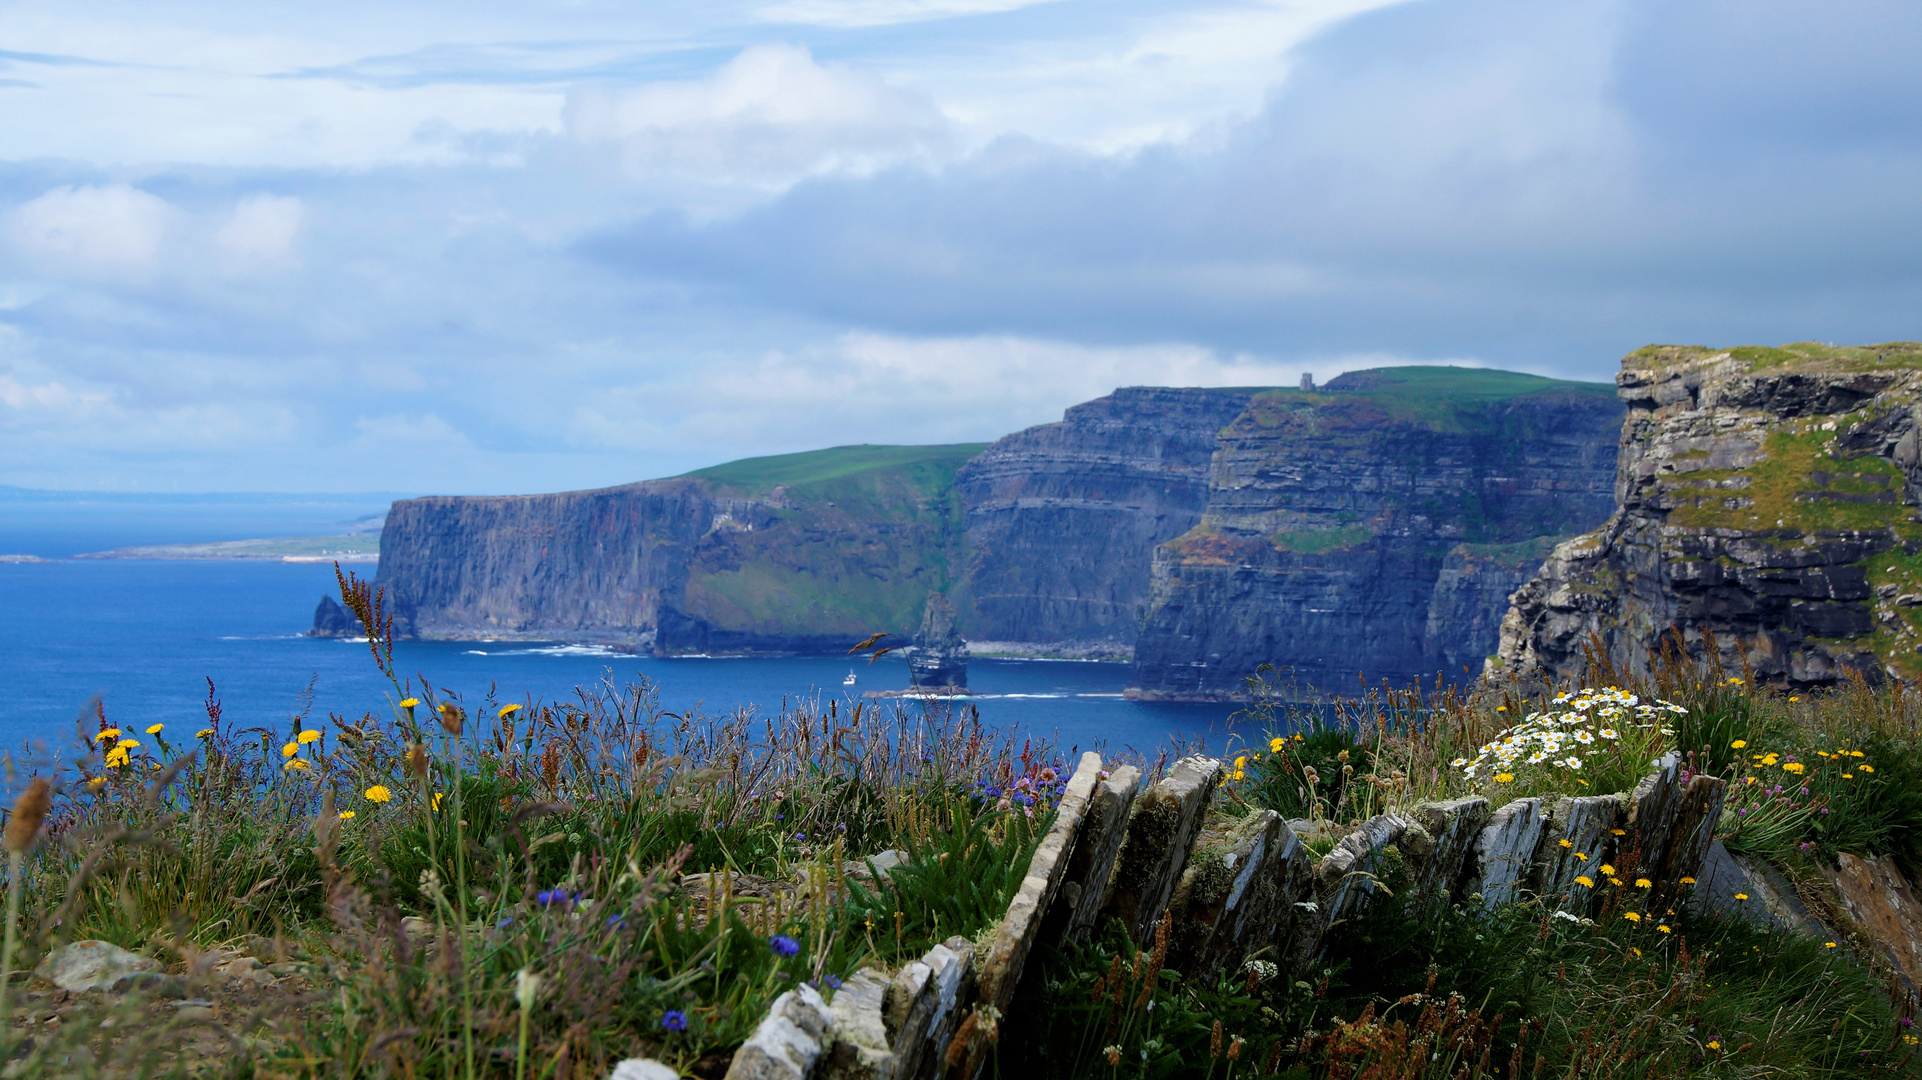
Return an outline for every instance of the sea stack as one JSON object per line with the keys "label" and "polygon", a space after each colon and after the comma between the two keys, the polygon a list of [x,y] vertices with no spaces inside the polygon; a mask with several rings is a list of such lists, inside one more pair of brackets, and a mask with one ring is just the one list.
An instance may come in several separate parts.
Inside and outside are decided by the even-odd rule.
{"label": "sea stack", "polygon": [[920,630],[915,637],[909,663],[912,684],[918,688],[965,688],[967,684],[968,649],[956,626],[957,618],[956,608],[942,593],[929,594]]}

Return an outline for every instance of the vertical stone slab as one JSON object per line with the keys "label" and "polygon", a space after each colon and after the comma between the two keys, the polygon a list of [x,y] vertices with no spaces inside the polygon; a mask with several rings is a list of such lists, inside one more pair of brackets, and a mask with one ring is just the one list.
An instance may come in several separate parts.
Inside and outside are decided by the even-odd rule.
{"label": "vertical stone slab", "polygon": [[818,1072],[824,1080],[893,1080],[895,1062],[883,1016],[884,1001],[891,981],[876,970],[864,968],[843,983],[835,993],[830,1008],[833,1018],[833,1041]]}
{"label": "vertical stone slab", "polygon": [[1413,914],[1432,915],[1445,909],[1456,899],[1481,834],[1492,816],[1488,801],[1479,797],[1418,805],[1411,815],[1412,823],[1399,844],[1408,867],[1411,889],[1405,907]]}
{"label": "vertical stone slab", "polygon": [[1698,873],[1698,885],[1688,901],[1690,911],[1697,914],[1713,912],[1734,915],[1763,928],[1792,930],[1804,934],[1827,933],[1819,921],[1802,902],[1789,881],[1766,863],[1731,854],[1720,841],[1713,841]]}
{"label": "vertical stone slab", "polygon": [[[1342,838],[1331,851],[1314,865],[1311,879],[1314,895],[1308,915],[1297,924],[1294,960],[1296,968],[1304,968],[1322,953],[1327,935],[1342,922],[1365,912],[1377,894],[1386,895],[1391,886],[1382,879],[1393,848],[1406,831],[1410,822],[1398,816],[1380,815],[1362,823],[1356,831]],[[1397,848],[1391,855],[1400,856]]]}
{"label": "vertical stone slab", "polygon": [[1277,843],[1276,856],[1270,860],[1271,881],[1276,892],[1275,923],[1271,933],[1272,959],[1284,965],[1298,953],[1298,942],[1305,931],[1317,924],[1314,883],[1315,861],[1299,835],[1284,822]]}
{"label": "vertical stone slab", "polygon": [[1863,859],[1845,853],[1838,856],[1839,869],[1830,878],[1846,909],[1891,963],[1911,991],[1922,986],[1922,905],[1893,861],[1887,858]]}
{"label": "vertical stone slab", "polygon": [[[1101,759],[1097,752],[1084,754],[1056,809],[1055,820],[1033,854],[1028,871],[1008,909],[979,969],[977,1011],[998,1017],[1012,1001],[1028,955],[1040,928],[1041,920],[1053,900],[1067,866],[1082,819],[1099,778]],[[986,1059],[989,1041],[984,1032],[971,1039],[965,1066],[957,1074],[963,1078],[977,1075]]]}
{"label": "vertical stone slab", "polygon": [[1633,860],[1634,865],[1620,865],[1625,877],[1656,872],[1663,866],[1670,835],[1673,831],[1683,792],[1679,779],[1680,757],[1672,752],[1659,759],[1654,771],[1641,780],[1629,797],[1629,808],[1625,827],[1631,842],[1618,848],[1617,854],[1623,863]]}
{"label": "vertical stone slab", "polygon": [[1086,934],[1107,902],[1116,864],[1126,835],[1131,811],[1140,789],[1141,772],[1133,765],[1121,765],[1096,785],[1083,818],[1082,829],[1071,853],[1060,890],[1043,923],[1038,941],[1056,946]]}
{"label": "vertical stone slab", "polygon": [[1168,965],[1191,977],[1238,964],[1247,953],[1268,945],[1273,937],[1278,896],[1271,862],[1278,852],[1284,825],[1279,813],[1264,809],[1241,819],[1231,819],[1203,829],[1169,906],[1171,925]]}
{"label": "vertical stone slab", "polygon": [[967,939],[956,936],[930,950],[923,959],[904,966],[891,983],[884,999],[883,1020],[895,1059],[894,1072],[895,1080],[928,1080],[937,1074],[945,1051],[974,995],[973,961],[974,947]]}
{"label": "vertical stone slab", "polygon": [[1537,894],[1558,904],[1559,909],[1583,916],[1593,914],[1599,890],[1579,885],[1574,879],[1584,876],[1599,883],[1602,877],[1598,868],[1612,857],[1615,838],[1611,830],[1621,827],[1625,801],[1620,795],[1561,797],[1549,809],[1529,885]]}
{"label": "vertical stone slab", "polygon": [[1167,777],[1137,799],[1114,874],[1105,913],[1122,920],[1136,941],[1147,941],[1166,906],[1185,864],[1197,830],[1218,785],[1223,768],[1218,759],[1193,756],[1177,762]]}
{"label": "vertical stone slab", "polygon": [[779,996],[749,1039],[737,1050],[726,1075],[727,1080],[808,1080],[833,1035],[833,1016],[828,1006],[811,986],[804,984]]}
{"label": "vertical stone slab", "polygon": [[1714,837],[1726,796],[1726,781],[1716,776],[1694,775],[1682,792],[1666,843],[1664,857],[1654,876],[1654,893],[1663,905],[1672,904],[1684,888],[1681,878],[1698,878]]}
{"label": "vertical stone slab", "polygon": [[1540,798],[1531,797],[1513,801],[1495,811],[1477,839],[1475,854],[1476,870],[1468,889],[1471,894],[1478,893],[1484,906],[1491,909],[1514,900],[1528,879],[1542,833],[1543,821]]}

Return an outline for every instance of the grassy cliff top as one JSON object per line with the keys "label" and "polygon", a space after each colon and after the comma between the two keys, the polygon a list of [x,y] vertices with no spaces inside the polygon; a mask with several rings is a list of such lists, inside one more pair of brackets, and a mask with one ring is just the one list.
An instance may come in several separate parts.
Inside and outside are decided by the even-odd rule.
{"label": "grassy cliff top", "polygon": [[1430,399],[1440,402],[1498,400],[1551,391],[1584,393],[1613,398],[1616,389],[1612,383],[1565,380],[1502,370],[1430,365],[1369,369],[1345,373],[1328,382],[1324,389],[1331,392],[1380,394],[1386,396]]}
{"label": "grassy cliff top", "polygon": [[1630,353],[1623,361],[1625,367],[1643,370],[1655,370],[1727,356],[1746,365],[1750,371],[1779,370],[1819,372],[1847,372],[1922,367],[1922,342],[1896,341],[1862,346],[1832,346],[1817,342],[1797,342],[1777,347],[1749,346],[1715,349],[1701,346],[1649,345]]}
{"label": "grassy cliff top", "polygon": [[873,473],[899,472],[937,488],[947,486],[961,465],[987,448],[986,443],[907,446],[862,444],[789,454],[742,459],[683,474],[689,478],[700,479],[747,494],[765,494],[777,487],[800,488],[820,486]]}

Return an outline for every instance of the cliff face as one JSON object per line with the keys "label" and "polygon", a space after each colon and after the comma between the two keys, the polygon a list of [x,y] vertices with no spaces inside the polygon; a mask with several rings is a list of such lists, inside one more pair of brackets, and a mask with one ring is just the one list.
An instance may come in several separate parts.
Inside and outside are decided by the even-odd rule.
{"label": "cliff face", "polygon": [[1528,678],[1566,679],[1580,675],[1583,644],[1598,637],[1616,663],[1646,672],[1649,648],[1672,627],[1680,629],[1691,652],[1700,656],[1712,634],[1727,664],[1751,663],[1759,679],[1790,687],[1832,684],[1851,668],[1869,677],[1922,675],[1922,528],[1915,511],[1922,474],[1916,431],[1922,345],[1907,343],[1840,349],[1808,343],[1776,348],[1649,347],[1626,357],[1616,383],[1630,415],[1622,430],[1616,512],[1600,529],[1563,544],[1519,593],[1503,622],[1499,658],[1490,668]]}
{"label": "cliff face", "polygon": [[1407,368],[1343,375],[1321,392],[1273,391],[1258,395],[1222,433],[1213,460],[1206,509],[1194,528],[1155,551],[1150,604],[1136,652],[1134,693],[1147,698],[1231,695],[1258,666],[1271,663],[1301,685],[1345,691],[1358,672],[1399,681],[1460,665],[1493,650],[1503,590],[1527,573],[1527,542],[1568,533],[1605,518],[1611,508],[1615,444],[1622,411],[1605,387],[1465,369]]}
{"label": "cliff face", "polygon": [[1004,437],[960,470],[955,485],[966,510],[968,557],[961,592],[965,635],[994,649],[1061,654],[1130,656],[1147,606],[1151,562],[1155,547],[1195,526],[1207,502],[1209,466],[1220,430],[1242,412],[1258,390],[1135,387],[1068,409],[1063,420]]}
{"label": "cliff face", "polygon": [[386,520],[378,582],[388,590],[400,633],[429,638],[515,637],[617,642],[659,653],[835,651],[875,630],[916,624],[929,591],[943,587],[959,536],[959,509],[950,492],[954,470],[981,446],[855,447],[739,462],[679,478],[586,492],[503,498],[428,498],[397,502]]}

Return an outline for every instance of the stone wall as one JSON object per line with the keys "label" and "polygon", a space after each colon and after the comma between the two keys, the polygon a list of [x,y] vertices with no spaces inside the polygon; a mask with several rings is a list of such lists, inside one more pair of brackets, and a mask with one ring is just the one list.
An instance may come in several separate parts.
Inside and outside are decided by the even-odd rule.
{"label": "stone wall", "polygon": [[1336,831],[1262,810],[1238,819],[1207,814],[1223,768],[1215,759],[1191,756],[1145,789],[1131,765],[1105,771],[1099,754],[1083,755],[1016,896],[985,949],[955,937],[894,974],[864,969],[825,1004],[807,986],[782,996],[730,1066],[730,1080],[917,1080],[941,1076],[972,1079],[981,1074],[1034,948],[1086,935],[1100,918],[1119,917],[1144,944],[1166,929],[1169,967],[1193,977],[1234,965],[1261,949],[1302,969],[1320,957],[1345,922],[1382,903],[1421,915],[1461,903],[1494,906],[1532,893],[1574,914],[1591,915],[1598,896],[1574,881],[1580,866],[1614,862],[1626,877],[1649,877],[1652,903],[1669,903],[1703,869],[1720,815],[1725,785],[1717,777],[1687,776],[1672,754],[1631,792],[1603,796],[1522,798],[1494,810],[1481,797],[1426,804],[1373,818],[1345,832],[1317,859],[1303,834],[1329,840]]}

